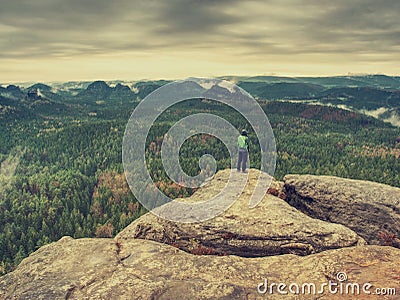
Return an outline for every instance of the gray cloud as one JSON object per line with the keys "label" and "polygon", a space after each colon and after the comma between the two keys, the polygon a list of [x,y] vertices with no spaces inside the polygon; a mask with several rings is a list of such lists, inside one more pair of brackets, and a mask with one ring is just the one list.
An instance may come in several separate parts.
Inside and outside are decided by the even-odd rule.
{"label": "gray cloud", "polygon": [[48,56],[65,57],[85,54],[89,55],[113,53],[121,51],[178,51],[186,48],[194,48],[207,50],[224,49],[247,55],[324,54],[376,54],[376,59],[386,60],[388,55],[396,55],[400,50],[400,22],[398,16],[400,9],[400,2],[396,0],[375,1],[371,0],[334,1],[300,0],[241,1],[235,0],[175,0],[167,1],[157,0],[141,1],[119,0],[115,1],[103,0],[15,0],[1,2],[0,17],[0,58],[15,58]]}
{"label": "gray cloud", "polygon": [[318,1],[318,3],[324,7],[316,17],[307,24],[308,32],[308,37],[315,42],[324,42],[336,45],[338,49],[345,48],[356,51],[382,51],[387,52],[399,51],[400,29],[400,20],[398,16],[400,9],[400,2],[396,0],[385,0],[381,1],[367,0],[354,0],[350,1],[339,0],[335,1]]}
{"label": "gray cloud", "polygon": [[234,6],[241,1],[237,0],[182,0],[173,0],[171,1],[165,1],[161,3],[159,14],[154,21],[159,23],[155,31],[164,34],[210,34],[219,32],[221,26],[238,24],[241,18],[225,11],[227,6]]}
{"label": "gray cloud", "polygon": [[[16,0],[1,4],[0,17],[0,57],[60,56],[65,55],[93,54],[106,53],[113,50],[142,49],[153,46],[152,39],[132,42],[135,38],[134,32],[141,30],[143,16],[142,11],[152,6],[125,0],[112,1],[102,0],[88,0],[84,1],[72,0],[65,1],[61,0],[39,0],[35,1],[23,0]],[[157,41],[153,44],[157,47]]]}
{"label": "gray cloud", "polygon": [[[124,12],[124,6],[127,4],[123,1],[118,1],[119,3],[103,0],[87,0],[83,1],[75,0],[70,0],[66,1],[60,0],[37,0],[33,1],[27,0],[16,0],[1,4],[0,17],[2,23],[19,28],[44,30],[49,31],[63,29],[61,30],[80,28],[83,26],[83,30],[90,29],[94,29],[99,27],[103,27],[112,22],[113,18]],[[28,26],[35,26],[31,28]]]}

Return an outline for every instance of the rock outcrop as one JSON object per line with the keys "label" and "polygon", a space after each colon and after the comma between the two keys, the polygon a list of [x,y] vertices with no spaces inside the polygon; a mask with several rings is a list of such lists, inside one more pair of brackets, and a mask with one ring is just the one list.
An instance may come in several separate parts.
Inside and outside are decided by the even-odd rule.
{"label": "rock outcrop", "polygon": [[[347,216],[350,220],[341,219],[345,225],[351,225],[368,239],[364,226],[356,227],[351,212],[360,202],[373,205],[373,199],[378,199],[376,206],[366,206],[376,218],[385,207],[396,211],[398,204],[390,202],[390,196],[396,196],[397,189],[371,183],[332,179],[335,183],[323,177],[286,176],[285,181],[286,194],[282,191],[283,183],[274,181],[269,192],[255,209],[248,208],[248,201],[254,187],[258,172],[251,169],[247,185],[236,202],[225,212],[211,220],[195,224],[174,223],[160,219],[149,213],[136,220],[113,239],[76,239],[64,237],[58,241],[42,247],[27,258],[12,272],[0,277],[0,299],[223,299],[342,299],[377,299],[377,289],[384,289],[386,295],[382,299],[398,299],[400,291],[400,249],[388,246],[366,245],[364,239],[343,225],[331,223],[309,217],[288,204],[282,198],[306,212],[313,211],[319,212],[315,205],[308,205],[315,202],[324,207],[330,198],[335,197],[338,207],[344,206],[339,197],[340,192],[355,201],[347,203]],[[228,176],[228,171],[221,171],[191,197],[181,201],[203,201],[218,193]],[[336,215],[331,215],[325,220],[332,220]],[[377,219],[370,223],[378,225]]]}
{"label": "rock outcrop", "polygon": [[[256,257],[289,253],[303,255],[319,252],[329,249],[334,249],[364,244],[364,240],[352,231],[342,225],[330,223],[311,218],[292,207],[281,199],[268,194],[263,199],[255,208],[249,209],[248,203],[258,177],[259,171],[251,169],[248,178],[248,182],[240,197],[229,209],[220,215],[208,221],[193,224],[172,222],[159,218],[152,213],[148,213],[132,223],[117,235],[116,239],[122,242],[136,238],[147,239],[176,246],[185,251],[197,254],[236,255],[246,257]],[[193,201],[205,201],[220,191],[229,177],[229,170],[224,170],[217,173],[213,179],[200,189],[188,200]],[[272,188],[278,190],[281,186],[280,182],[273,182]]]}
{"label": "rock outcrop", "polygon": [[[374,288],[394,288],[399,292],[400,286],[398,267],[400,263],[400,250],[392,247],[374,246],[362,246],[331,250],[308,256],[284,255],[259,258],[246,258],[235,256],[198,256],[187,253],[171,246],[151,241],[136,239],[119,244],[112,239],[75,239],[64,237],[60,241],[44,246],[24,260],[15,271],[0,278],[0,299],[259,299],[264,296],[270,299],[376,299],[376,295],[361,294],[357,296],[340,293],[338,285],[336,294],[330,293],[326,285],[322,294],[318,293],[325,284],[338,284],[337,274],[348,278],[346,282],[362,285],[370,283],[374,286],[368,292],[374,292]],[[272,294],[268,291],[273,283],[296,284],[300,287],[300,294],[294,295],[286,288],[287,295],[282,295],[277,292],[277,286],[272,287]],[[304,283],[316,285],[315,294],[307,288],[301,293]],[[258,293],[258,285],[261,293],[265,288],[265,279],[268,287],[265,294]],[[397,299],[389,296],[381,299]]]}
{"label": "rock outcrop", "polygon": [[287,195],[286,201],[293,206],[311,217],[330,222],[342,224],[351,229],[361,236],[370,244],[389,244],[400,248],[400,188],[393,187],[383,184],[373,182],[340,178],[328,176],[298,175],[286,175],[284,179],[285,187],[285,191]]}

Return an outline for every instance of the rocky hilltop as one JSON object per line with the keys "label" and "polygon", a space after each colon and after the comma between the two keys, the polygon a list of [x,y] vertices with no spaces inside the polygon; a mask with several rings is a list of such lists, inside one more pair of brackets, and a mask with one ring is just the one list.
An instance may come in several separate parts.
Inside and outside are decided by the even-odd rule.
{"label": "rocky hilltop", "polygon": [[[143,216],[131,224],[115,237],[122,243],[133,238],[147,239],[172,245],[189,252],[203,252],[220,255],[236,255],[244,257],[258,257],[289,253],[303,255],[319,252],[329,249],[334,249],[365,244],[364,239],[348,228],[342,225],[326,222],[312,218],[297,210],[281,199],[268,193],[259,205],[252,209],[248,208],[248,201],[257,181],[258,171],[250,171],[248,178],[248,183],[237,201],[224,213],[208,221],[193,224],[170,222],[149,213]],[[216,174],[214,179],[206,184],[191,197],[190,201],[204,201],[217,194],[224,186],[229,176],[229,172],[225,170]],[[274,181],[271,185],[270,191],[277,191],[282,190],[282,184]],[[237,176],[243,176],[240,172]],[[231,180],[236,180],[234,176]]]}
{"label": "rocky hilltop", "polygon": [[[339,178],[301,175],[287,175],[283,182],[274,182],[257,208],[249,209],[248,202],[258,171],[251,170],[246,187],[236,202],[225,212],[212,220],[194,224],[174,223],[160,219],[149,213],[136,220],[113,239],[75,239],[67,237],[43,247],[22,261],[16,270],[0,278],[0,299],[263,299],[376,299],[375,288],[396,289],[397,295],[387,295],[381,299],[398,299],[400,291],[400,249],[396,248],[399,231],[392,230],[389,221],[397,222],[399,215],[399,188],[363,181],[352,181]],[[188,201],[201,201],[218,192],[230,173],[225,169],[216,174],[214,178],[196,192]],[[357,295],[338,290],[334,293],[329,292],[327,284],[339,285],[344,283],[371,284],[370,293]],[[299,294],[292,294],[286,286],[286,294],[279,293],[276,285],[280,283],[300,287]],[[301,291],[304,283],[315,285],[315,289]]]}

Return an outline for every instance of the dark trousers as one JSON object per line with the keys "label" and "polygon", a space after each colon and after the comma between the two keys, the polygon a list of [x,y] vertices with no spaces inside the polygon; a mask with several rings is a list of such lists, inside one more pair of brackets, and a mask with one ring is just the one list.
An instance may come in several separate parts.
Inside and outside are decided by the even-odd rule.
{"label": "dark trousers", "polygon": [[242,171],[245,171],[246,169],[246,165],[248,158],[248,151],[245,149],[239,149],[239,155],[238,160],[237,169],[239,172],[241,167]]}

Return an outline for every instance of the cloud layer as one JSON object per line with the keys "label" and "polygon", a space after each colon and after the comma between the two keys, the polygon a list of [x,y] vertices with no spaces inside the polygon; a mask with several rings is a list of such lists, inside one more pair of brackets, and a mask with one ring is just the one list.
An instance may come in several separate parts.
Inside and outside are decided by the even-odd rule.
{"label": "cloud layer", "polygon": [[400,50],[400,22],[398,16],[400,9],[400,2],[396,0],[373,1],[369,0],[339,0],[335,1],[319,0],[271,0],[267,1],[209,0],[148,0],[118,0],[114,1],[98,0],[16,0],[1,2],[0,15],[0,59],[13,59],[68,58],[98,55],[112,56],[129,53],[137,55],[158,55],[162,53],[188,53],[192,51],[224,54],[227,60],[235,58],[254,60],[279,59],[296,55],[302,60],[312,63],[316,60],[333,60],[356,61],[375,64],[398,62]]}

